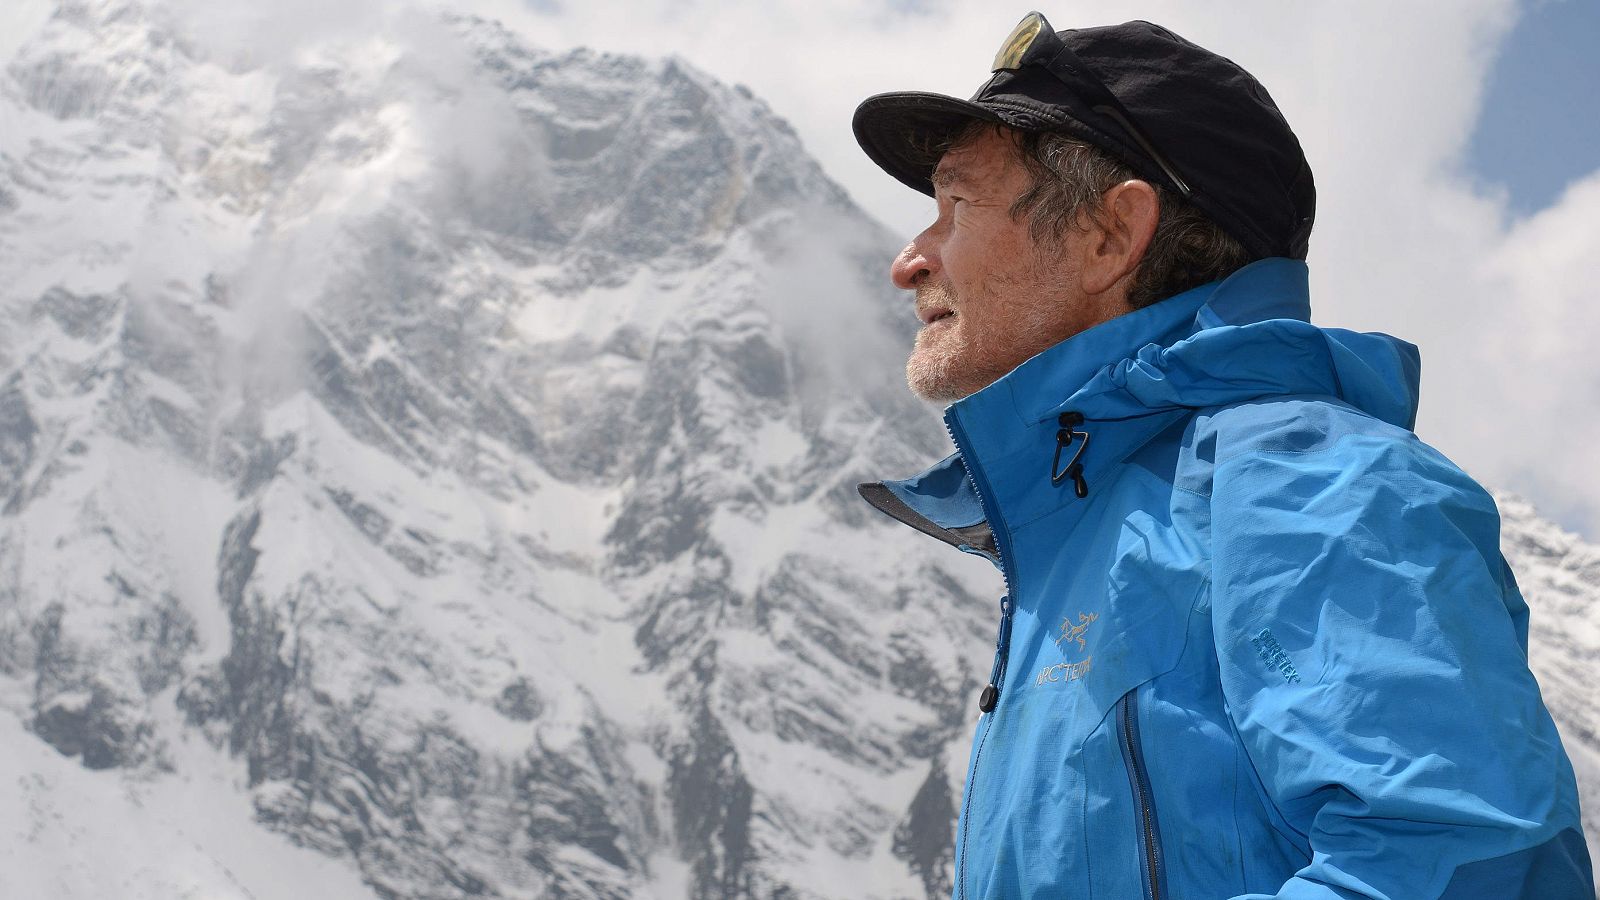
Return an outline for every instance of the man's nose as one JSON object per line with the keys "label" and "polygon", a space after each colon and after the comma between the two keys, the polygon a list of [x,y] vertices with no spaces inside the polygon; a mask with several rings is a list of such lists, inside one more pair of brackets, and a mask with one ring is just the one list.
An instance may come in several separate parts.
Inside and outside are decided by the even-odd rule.
{"label": "man's nose", "polygon": [[932,275],[937,268],[936,255],[928,249],[920,234],[918,239],[914,239],[900,252],[891,265],[890,277],[896,287],[906,290],[913,290],[923,281]]}

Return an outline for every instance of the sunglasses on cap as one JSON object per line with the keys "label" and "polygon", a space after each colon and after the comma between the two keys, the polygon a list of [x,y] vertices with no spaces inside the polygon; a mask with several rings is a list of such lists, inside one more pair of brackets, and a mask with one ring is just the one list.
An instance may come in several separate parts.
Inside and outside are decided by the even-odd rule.
{"label": "sunglasses on cap", "polygon": [[1187,201],[1193,193],[1188,184],[1137,125],[1123,104],[1056,34],[1042,14],[1036,11],[1023,18],[1003,43],[992,64],[991,72],[1015,71],[1028,67],[1042,68],[1088,103],[1091,110],[1113,120],[1163,172],[1180,195]]}

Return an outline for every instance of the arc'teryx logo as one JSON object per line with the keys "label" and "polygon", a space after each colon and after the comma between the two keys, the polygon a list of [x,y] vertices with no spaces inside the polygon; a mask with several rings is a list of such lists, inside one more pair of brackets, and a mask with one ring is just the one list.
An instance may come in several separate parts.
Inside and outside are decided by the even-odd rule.
{"label": "arc'teryx logo", "polygon": [[[1086,650],[1086,634],[1091,624],[1098,620],[1098,613],[1080,613],[1075,624],[1070,617],[1064,618],[1060,627],[1060,633],[1054,640],[1055,645],[1065,655],[1072,651],[1072,645],[1076,644],[1077,653]],[[1036,678],[1036,686],[1049,682],[1070,682],[1082,679],[1090,672],[1093,657],[1085,656],[1082,660],[1043,667]]]}
{"label": "arc'teryx logo", "polygon": [[1083,636],[1089,625],[1098,620],[1098,613],[1085,614],[1080,611],[1078,624],[1074,625],[1069,617],[1064,619],[1060,629],[1061,633],[1055,640],[1056,646],[1066,652],[1062,647],[1063,642],[1075,641],[1080,651],[1086,649],[1086,642]]}

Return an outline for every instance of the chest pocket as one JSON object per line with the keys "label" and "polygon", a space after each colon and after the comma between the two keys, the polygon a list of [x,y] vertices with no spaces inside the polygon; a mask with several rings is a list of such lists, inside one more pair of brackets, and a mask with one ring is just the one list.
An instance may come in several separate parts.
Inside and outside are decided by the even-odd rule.
{"label": "chest pocket", "polygon": [[1018,599],[1006,688],[1023,716],[1047,716],[1054,743],[1070,754],[1078,752],[1082,743],[1127,692],[1175,667],[1184,653],[1191,610],[1203,595],[1206,582],[1191,548],[1185,546],[1172,529],[1140,510],[1127,514],[1119,529],[1104,529],[1098,546],[1074,547],[1078,552],[1067,554],[1048,544],[1048,519],[1015,535],[1019,557],[1053,561],[1042,567]]}
{"label": "chest pocket", "polygon": [[1115,739],[1114,711],[1124,695],[1179,665],[1185,649],[1191,611],[1204,595],[1205,581],[1169,528],[1141,511],[1128,514],[1119,528],[1104,528],[1102,542],[1064,553],[1046,518],[1013,532],[1013,545],[1021,562],[1050,560],[1045,567],[1028,568],[1018,591],[1009,662],[998,709],[980,723],[967,785],[957,866],[960,897],[1084,896],[1088,859],[1100,859],[1094,883],[1113,885],[1105,897],[1139,897],[1139,864],[1133,840],[1122,840],[1118,855],[1091,853],[1089,823],[1125,822],[1132,835],[1133,803]]}

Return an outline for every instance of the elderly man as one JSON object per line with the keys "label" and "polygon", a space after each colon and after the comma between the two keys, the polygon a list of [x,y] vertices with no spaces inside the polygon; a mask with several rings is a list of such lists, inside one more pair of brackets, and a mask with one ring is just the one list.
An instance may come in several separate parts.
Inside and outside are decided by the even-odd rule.
{"label": "elderly man", "polygon": [[1311,326],[1305,260],[1314,211],[1313,178],[1295,136],[1262,86],[1235,64],[1148,22],[1056,32],[1035,12],[1003,43],[990,78],[970,101],[923,93],[880,94],[861,104],[854,121],[860,145],[888,173],[937,200],[937,217],[892,263],[893,282],[914,293],[922,326],[906,370],[913,391],[941,403],[957,453],[911,480],[862,485],[862,496],[889,516],[997,565],[1004,577],[996,654],[983,693],[955,842],[955,898],[1324,898],[1589,900],[1595,896],[1571,767],[1527,665],[1527,609],[1498,550],[1498,512],[1487,493],[1413,433],[1419,370],[1416,348],[1392,338]]}

